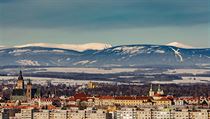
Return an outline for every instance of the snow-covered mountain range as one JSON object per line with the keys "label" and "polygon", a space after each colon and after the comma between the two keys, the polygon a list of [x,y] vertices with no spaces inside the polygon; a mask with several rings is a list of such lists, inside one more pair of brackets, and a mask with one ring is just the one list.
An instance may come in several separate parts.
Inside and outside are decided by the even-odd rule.
{"label": "snow-covered mountain range", "polygon": [[61,44],[45,43],[31,43],[33,44],[28,44],[16,46],[13,47],[17,48],[32,47],[43,47],[54,48],[58,48],[72,50],[78,51],[93,50],[100,50],[112,47],[110,44],[100,43],[95,43],[79,44]]}
{"label": "snow-covered mountain range", "polygon": [[194,66],[210,66],[210,48],[197,49],[185,48],[176,47],[171,45],[124,45],[111,47],[111,45],[106,44],[102,44],[100,48],[97,45],[99,44],[92,44],[86,45],[89,47],[81,47],[71,46],[65,47],[61,47],[62,45],[55,47],[54,45],[36,44],[31,45],[18,46],[11,48],[0,49],[0,66],[22,65],[33,66],[62,66],[85,67],[128,67],[151,66],[173,66],[177,67],[179,66],[183,67]]}
{"label": "snow-covered mountain range", "polygon": [[177,42],[172,42],[165,45],[172,46],[173,46],[181,48],[194,48],[194,47],[187,45]]}

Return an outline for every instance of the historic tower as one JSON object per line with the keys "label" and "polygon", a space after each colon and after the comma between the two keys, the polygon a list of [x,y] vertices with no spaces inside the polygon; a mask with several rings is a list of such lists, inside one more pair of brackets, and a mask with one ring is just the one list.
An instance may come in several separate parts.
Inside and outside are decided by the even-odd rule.
{"label": "historic tower", "polygon": [[24,80],[22,75],[22,71],[20,71],[17,83],[16,88],[17,89],[24,89]]}
{"label": "historic tower", "polygon": [[32,97],[31,93],[32,95],[32,84],[30,80],[29,78],[29,80],[26,87],[26,95],[27,99],[31,99]]}
{"label": "historic tower", "polygon": [[160,87],[160,83],[158,86],[157,94],[164,95],[164,93],[162,89]]}
{"label": "historic tower", "polygon": [[149,96],[154,96],[155,92],[153,91],[152,84],[151,85],[149,92]]}

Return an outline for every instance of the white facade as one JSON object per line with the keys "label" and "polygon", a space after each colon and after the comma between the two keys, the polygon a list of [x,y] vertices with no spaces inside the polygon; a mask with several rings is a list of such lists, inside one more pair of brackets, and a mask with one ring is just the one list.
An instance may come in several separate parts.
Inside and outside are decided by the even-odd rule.
{"label": "white facade", "polygon": [[118,119],[136,119],[137,115],[136,109],[134,108],[122,108],[121,110],[117,110],[116,113],[115,118]]}
{"label": "white facade", "polygon": [[67,111],[65,110],[58,110],[50,112],[50,119],[67,119]]}
{"label": "white facade", "polygon": [[141,109],[143,110],[138,110],[137,113],[137,119],[151,119],[152,111],[151,109]]}
{"label": "white facade", "polygon": [[33,116],[34,118],[35,119],[50,119],[50,111],[48,110],[43,110],[39,112],[34,112]]}
{"label": "white facade", "polygon": [[207,110],[197,110],[199,111],[194,111],[190,112],[190,118],[193,119],[208,119],[208,114]]}
{"label": "white facade", "polygon": [[33,109],[21,109],[21,119],[33,119]]}

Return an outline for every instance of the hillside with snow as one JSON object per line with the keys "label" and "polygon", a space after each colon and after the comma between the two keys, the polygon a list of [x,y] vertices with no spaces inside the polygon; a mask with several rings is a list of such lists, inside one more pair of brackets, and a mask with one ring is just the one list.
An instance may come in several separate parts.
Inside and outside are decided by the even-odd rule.
{"label": "hillside with snow", "polygon": [[173,42],[166,44],[168,46],[172,46],[182,48],[190,48],[188,49],[194,48],[194,47],[184,44],[177,42]]}
{"label": "hillside with snow", "polygon": [[210,48],[198,49],[182,48],[173,46],[165,45],[145,45],[125,45],[110,47],[109,48],[104,46],[102,50],[86,50],[92,45],[88,45],[88,47],[81,47],[86,51],[78,50],[68,50],[73,47],[67,49],[66,47],[62,48],[54,48],[46,47],[27,46],[20,46],[13,48],[0,49],[0,66],[24,66],[22,65],[31,66],[61,66],[84,67],[137,67],[148,66],[150,67],[155,66],[162,67],[160,66],[181,67],[210,67]]}
{"label": "hillside with snow", "polygon": [[79,44],[60,44],[44,43],[31,43],[33,44],[28,44],[16,46],[13,47],[17,48],[32,47],[43,47],[54,48],[58,48],[72,50],[78,51],[93,50],[102,50],[108,48],[112,47],[111,46],[110,44],[99,43],[95,43]]}

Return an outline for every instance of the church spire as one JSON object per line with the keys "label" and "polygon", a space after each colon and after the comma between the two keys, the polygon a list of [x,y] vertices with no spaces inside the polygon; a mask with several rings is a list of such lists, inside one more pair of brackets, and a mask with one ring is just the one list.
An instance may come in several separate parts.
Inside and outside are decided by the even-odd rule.
{"label": "church spire", "polygon": [[22,71],[20,70],[17,82],[16,87],[16,89],[24,89],[24,82],[22,74]]}
{"label": "church spire", "polygon": [[28,81],[27,85],[32,85],[31,80],[29,78]]}
{"label": "church spire", "polygon": [[156,92],[153,91],[152,84],[151,84],[149,92],[149,96],[154,96],[154,93]]}
{"label": "church spire", "polygon": [[158,86],[158,92],[162,91],[161,90],[160,87],[160,83]]}
{"label": "church spire", "polygon": [[152,87],[152,83],[150,86],[150,91],[153,91]]}
{"label": "church spire", "polygon": [[18,80],[23,80],[22,71],[20,70],[18,78]]}
{"label": "church spire", "polygon": [[162,89],[160,87],[160,83],[158,86],[157,94],[163,95],[164,93]]}

